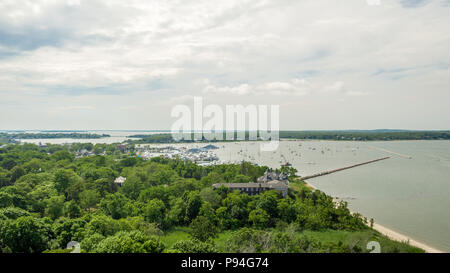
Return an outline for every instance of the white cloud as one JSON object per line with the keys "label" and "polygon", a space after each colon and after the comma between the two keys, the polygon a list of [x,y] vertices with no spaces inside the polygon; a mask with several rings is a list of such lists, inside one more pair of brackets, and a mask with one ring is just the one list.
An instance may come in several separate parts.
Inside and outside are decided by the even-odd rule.
{"label": "white cloud", "polygon": [[282,96],[288,99],[292,96],[319,95],[325,96],[334,95],[340,95],[359,96],[368,95],[368,92],[355,91],[347,90],[343,81],[336,81],[329,84],[315,80],[301,79],[296,78],[289,81],[283,82],[280,81],[263,83],[258,85],[242,84],[235,86],[217,86],[213,84],[208,80],[204,80],[196,83],[205,85],[203,89],[203,94],[225,94],[243,96],[255,95],[274,96]]}
{"label": "white cloud", "polygon": [[[294,1],[290,0],[268,1],[235,0],[223,1],[200,0],[196,1],[90,0],[2,0],[0,4],[0,110],[0,126],[5,129],[25,127],[39,123],[44,127],[84,126],[93,128],[105,126],[129,127],[129,119],[136,119],[134,125],[144,127],[169,124],[171,120],[167,105],[179,101],[186,101],[197,95],[207,96],[211,100],[225,100],[229,103],[264,103],[272,101],[294,105],[283,118],[285,127],[303,129],[316,126],[326,129],[327,125],[341,128],[376,127],[394,127],[403,122],[411,127],[424,128],[428,126],[442,128],[450,124],[450,111],[443,103],[449,100],[450,42],[448,7],[443,6],[440,0],[428,1],[418,6],[404,1],[381,1],[380,5],[368,5],[366,0],[333,1],[317,0]],[[96,118],[80,121],[46,118],[47,110],[57,105],[73,105],[93,105],[89,112]],[[369,116],[377,111],[387,96],[393,104],[404,105],[405,95],[421,105],[421,112],[410,109],[407,115],[398,115],[394,107],[382,110],[392,118]],[[358,117],[338,119],[334,121],[314,117],[314,111],[335,116],[352,115],[355,99],[362,113]],[[305,114],[306,110],[311,118],[311,124],[297,125],[297,117]],[[114,111],[137,103],[136,108],[128,108],[129,116],[121,123],[123,111]],[[417,116],[418,123],[428,117],[434,121],[414,125],[409,122]],[[442,112],[436,120],[436,108]],[[140,111],[148,111],[149,115],[142,115]],[[12,115],[14,119],[5,118]]]}
{"label": "white cloud", "polygon": [[370,94],[368,92],[354,91],[349,91],[345,93],[350,96],[366,96]]}
{"label": "white cloud", "polygon": [[267,91],[268,94],[275,95],[279,95],[277,96],[284,95],[288,96],[291,95],[298,96],[302,96],[307,94],[311,92],[313,88],[313,86],[308,80],[304,79],[294,79],[288,82],[272,82],[264,84],[259,88],[262,90]]}
{"label": "white cloud", "polygon": [[72,105],[70,106],[60,106],[53,108],[59,111],[79,110],[92,110],[96,108],[93,106],[76,105]]}
{"label": "white cloud", "polygon": [[216,93],[227,93],[233,95],[246,95],[255,94],[255,89],[254,91],[253,87],[248,84],[241,84],[241,85],[230,87],[226,86],[222,87],[218,87],[213,85],[208,85],[203,89],[203,93],[207,94]]}

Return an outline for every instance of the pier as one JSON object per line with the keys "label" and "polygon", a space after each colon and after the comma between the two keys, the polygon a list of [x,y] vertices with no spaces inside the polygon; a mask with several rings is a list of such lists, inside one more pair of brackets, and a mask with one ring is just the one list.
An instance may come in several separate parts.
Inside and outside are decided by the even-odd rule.
{"label": "pier", "polygon": [[412,159],[412,156],[407,155],[403,154],[402,154],[395,152],[385,149],[380,148],[370,145],[367,146],[373,149],[381,151],[387,153],[399,156],[400,157],[402,157],[408,159]]}
{"label": "pier", "polygon": [[312,175],[301,177],[302,180],[305,180],[322,176],[345,170],[353,168],[360,166],[369,164],[384,160],[391,158],[389,157],[383,157],[385,158],[381,158],[365,162],[349,166],[341,168],[328,171],[326,171]]}

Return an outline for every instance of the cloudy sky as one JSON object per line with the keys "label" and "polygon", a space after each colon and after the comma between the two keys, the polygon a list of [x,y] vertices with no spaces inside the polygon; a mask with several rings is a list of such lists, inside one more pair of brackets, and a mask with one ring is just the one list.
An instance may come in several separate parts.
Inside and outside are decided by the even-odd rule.
{"label": "cloudy sky", "polygon": [[175,120],[170,116],[172,107],[177,104],[192,104],[193,96],[202,96],[205,104],[280,104],[281,129],[364,129],[387,128],[422,129],[450,129],[450,0],[347,0],[343,1],[301,0],[250,1],[246,0],[171,0],[165,1],[129,0],[0,0],[0,129],[169,129]]}

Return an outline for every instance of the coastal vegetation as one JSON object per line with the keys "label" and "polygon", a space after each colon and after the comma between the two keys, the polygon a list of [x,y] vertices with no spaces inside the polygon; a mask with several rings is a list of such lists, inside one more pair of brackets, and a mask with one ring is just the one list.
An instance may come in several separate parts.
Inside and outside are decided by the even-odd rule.
{"label": "coastal vegetation", "polygon": [[298,139],[321,140],[335,140],[342,141],[340,140],[351,141],[382,141],[405,140],[446,140],[450,139],[450,131],[417,131],[395,130],[369,130],[367,131],[280,131],[280,138],[285,139]]}
{"label": "coastal vegetation", "polygon": [[106,134],[79,133],[72,132],[62,133],[52,133],[48,132],[44,133],[35,133],[15,132],[9,133],[0,133],[0,141],[3,141],[5,143],[11,140],[20,139],[58,139],[62,138],[77,139],[97,139],[101,138],[110,137],[110,135]]}
{"label": "coastal vegetation", "polygon": [[[418,131],[396,130],[378,130],[356,131],[279,131],[279,139],[295,139],[318,140],[352,141],[383,141],[406,140],[446,140],[450,139],[450,131]],[[161,134],[145,135],[134,135],[129,137],[137,139],[128,141],[136,144],[149,143],[188,143],[193,142],[194,134],[186,134],[188,136],[179,141],[175,141],[170,133],[159,133]],[[199,142],[216,142],[220,141],[210,137],[204,138],[195,141]],[[234,139],[240,141],[246,141],[250,140],[249,136],[249,132],[245,132],[245,138],[240,140],[237,137],[237,133],[235,132]],[[224,142],[227,142],[225,132],[222,138]],[[209,141],[206,139],[214,139]]]}
{"label": "coastal vegetation", "polygon": [[[335,203],[331,197],[317,190],[313,190],[294,177],[295,169],[284,169],[291,174],[291,188],[287,197],[283,198],[277,191],[267,191],[259,195],[251,196],[222,187],[215,190],[210,186],[216,183],[251,182],[263,175],[267,168],[246,162],[203,167],[186,160],[159,157],[145,160],[134,155],[132,146],[97,144],[52,145],[41,147],[32,144],[16,145],[10,144],[0,149],[0,253],[64,253],[68,242],[79,241],[82,252],[105,253],[162,253],[256,252],[297,253],[309,252],[344,253],[369,252],[366,246],[369,241],[380,241],[382,252],[424,252],[407,244],[390,240],[372,229],[365,218],[358,214],[350,212],[345,202]],[[73,152],[80,149],[95,151],[94,155],[78,158]],[[114,181],[119,176],[128,178],[120,188]]]}
{"label": "coastal vegetation", "polygon": [[[279,131],[279,139],[331,140],[340,141],[383,141],[406,140],[446,140],[450,139],[450,131],[418,131],[396,130],[380,130],[350,131],[343,130],[341,131]],[[226,133],[223,133],[222,138],[215,138],[211,133],[204,133],[202,137],[197,139],[193,132],[184,134],[182,140],[175,140],[170,133],[159,132],[152,134],[138,134],[129,136],[130,139],[125,142],[129,144],[168,144],[173,143],[214,142],[247,141],[251,140],[249,131],[243,133],[243,137],[239,138],[237,132],[234,132],[233,140],[227,140]],[[16,132],[2,132],[0,135],[0,146],[21,139],[25,140],[30,139],[57,139],[61,138],[78,139],[97,139],[111,137],[107,134],[101,134],[74,132],[42,132],[38,133]],[[262,140],[258,132],[256,140]]]}
{"label": "coastal vegetation", "polygon": [[[175,140],[171,133],[160,133],[156,134],[148,135],[142,134],[129,136],[129,138],[136,138],[136,140],[130,140],[127,142],[136,144],[151,143],[181,143],[204,142],[228,142],[226,133],[222,133],[221,139],[216,138],[216,136],[211,133],[203,133],[202,138],[196,138],[196,135],[193,133],[189,133],[183,134],[181,140]],[[234,132],[233,139],[232,141],[244,141],[250,139],[249,132],[244,132],[244,137],[240,140],[237,132]]]}

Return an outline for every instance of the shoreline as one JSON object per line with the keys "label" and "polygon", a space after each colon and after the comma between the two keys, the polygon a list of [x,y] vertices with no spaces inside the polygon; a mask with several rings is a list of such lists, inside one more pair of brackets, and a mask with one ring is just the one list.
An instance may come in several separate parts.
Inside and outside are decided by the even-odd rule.
{"label": "shoreline", "polygon": [[373,228],[375,230],[376,230],[390,239],[401,242],[406,242],[412,246],[414,246],[423,249],[427,253],[445,253],[442,251],[437,249],[426,244],[413,239],[412,238],[397,232],[393,230],[379,224],[374,223]]}
{"label": "shoreline", "polygon": [[[396,231],[379,224],[375,223],[373,225],[373,229],[392,240],[398,241],[401,242],[406,242],[413,246],[423,249],[426,253],[445,253],[445,252],[436,248],[426,244],[418,241],[410,237],[400,233]],[[306,182],[308,181],[303,181],[305,182],[307,187],[313,190],[321,190]]]}

